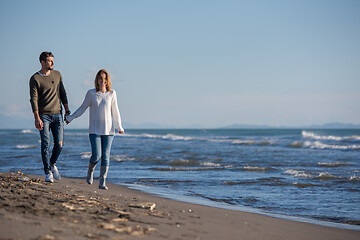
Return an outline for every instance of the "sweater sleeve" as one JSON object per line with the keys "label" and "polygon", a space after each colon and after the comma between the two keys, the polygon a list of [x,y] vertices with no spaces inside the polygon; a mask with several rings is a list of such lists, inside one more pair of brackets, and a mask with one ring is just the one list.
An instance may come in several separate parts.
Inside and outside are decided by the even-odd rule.
{"label": "sweater sleeve", "polygon": [[31,77],[29,82],[30,90],[30,101],[32,109],[33,112],[38,111],[38,86],[36,80],[35,81],[34,77]]}
{"label": "sweater sleeve", "polygon": [[117,102],[117,96],[115,90],[113,90],[113,96],[111,106],[111,111],[112,117],[114,121],[115,125],[119,131],[124,131],[123,127],[122,126],[121,118]]}
{"label": "sweater sleeve", "polygon": [[64,85],[63,84],[62,77],[60,73],[59,72],[60,76],[60,80],[59,87],[60,98],[63,105],[66,104],[68,104],[68,101]]}
{"label": "sweater sleeve", "polygon": [[90,90],[89,90],[86,95],[84,100],[81,106],[71,115],[66,116],[66,121],[67,119],[70,123],[73,119],[80,117],[86,110],[91,104],[91,94]]}

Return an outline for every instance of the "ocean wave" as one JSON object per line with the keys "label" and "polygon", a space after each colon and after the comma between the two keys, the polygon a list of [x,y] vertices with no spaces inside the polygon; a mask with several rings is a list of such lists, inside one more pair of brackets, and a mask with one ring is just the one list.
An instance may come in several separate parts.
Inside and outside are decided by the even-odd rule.
{"label": "ocean wave", "polygon": [[351,136],[339,137],[341,136],[334,136],[330,135],[326,136],[321,136],[314,133],[305,131],[303,129],[302,133],[302,137],[307,138],[318,140],[331,140],[336,141],[353,140],[360,140],[360,136],[355,135]]}
{"label": "ocean wave", "polygon": [[202,162],[195,160],[181,159],[177,159],[179,160],[174,160],[169,163],[169,165],[177,167],[194,167],[199,166],[210,167],[221,167],[222,165],[218,163],[210,162]]}
{"label": "ocean wave", "polygon": [[133,161],[136,159],[132,157],[127,156],[129,155],[122,154],[124,155],[112,155],[111,154],[110,159],[118,162],[129,161]]}
{"label": "ocean wave", "polygon": [[160,171],[201,171],[218,170],[222,170],[227,167],[214,167],[208,168],[210,167],[199,168],[195,168],[171,167],[165,167],[161,168],[151,168],[151,170]]}
{"label": "ocean wave", "polygon": [[284,172],[284,174],[290,175],[294,175],[294,177],[301,178],[309,178],[323,180],[321,181],[337,180],[341,179],[346,180],[352,180],[348,177],[346,177],[336,176],[327,172],[313,173],[308,173],[304,171],[299,170],[289,169]]}
{"label": "ocean wave", "polygon": [[242,145],[252,145],[256,144],[256,141],[248,140],[236,140],[232,141],[233,144]]}
{"label": "ocean wave", "polygon": [[317,149],[326,149],[343,150],[360,150],[360,145],[335,145],[327,144],[317,141],[312,142],[310,141],[305,141],[303,145],[305,147]]}
{"label": "ocean wave", "polygon": [[295,148],[301,148],[306,147],[304,148],[320,149],[324,149],[343,150],[360,150],[360,145],[340,145],[326,144],[319,141],[306,141],[304,142],[300,141],[295,141],[287,145],[288,147]]}
{"label": "ocean wave", "polygon": [[90,158],[92,154],[91,152],[82,152],[81,154],[81,158],[90,159]]}
{"label": "ocean wave", "polygon": [[286,145],[289,147],[298,148],[302,148],[304,144],[303,142],[299,141],[294,141],[296,142],[291,142],[293,143]]}
{"label": "ocean wave", "polygon": [[271,177],[269,178],[252,179],[248,179],[236,181],[223,181],[222,184],[225,185],[256,185],[275,186],[287,186],[292,184],[283,181],[284,178]]}
{"label": "ocean wave", "polygon": [[217,139],[208,139],[209,142],[220,143],[231,143],[234,141],[232,140],[220,138],[215,138]]}
{"label": "ocean wave", "polygon": [[360,181],[360,176],[352,176],[348,179],[351,181]]}
{"label": "ocean wave", "polygon": [[337,179],[341,179],[341,177],[337,176],[335,176],[327,172],[321,172],[320,174],[319,172],[318,178],[321,180],[330,180]]}
{"label": "ocean wave", "polygon": [[29,129],[25,129],[21,131],[21,133],[26,134],[30,134],[35,133],[33,130]]}
{"label": "ocean wave", "polygon": [[158,179],[139,179],[138,182],[151,183],[163,183],[167,184],[178,183],[194,183],[194,181],[188,180],[181,180],[165,179],[164,180]]}
{"label": "ocean wave", "polygon": [[291,169],[287,170],[283,173],[289,175],[294,175],[296,177],[307,178],[311,178],[316,177],[313,174],[307,173],[304,171],[297,170]]}
{"label": "ocean wave", "polygon": [[69,136],[87,136],[90,134],[88,133],[80,133],[66,132],[65,130],[64,135]]}
{"label": "ocean wave", "polygon": [[301,183],[295,182],[294,184],[293,182],[293,186],[295,186],[299,188],[314,187],[319,186],[314,184],[308,183]]}
{"label": "ocean wave", "polygon": [[200,164],[201,163],[195,160],[179,159],[178,160],[174,160],[170,162],[171,167],[172,166],[189,167],[199,166]]}
{"label": "ocean wave", "polygon": [[269,167],[252,166],[243,166],[243,170],[248,171],[263,172],[273,170],[273,168]]}
{"label": "ocean wave", "polygon": [[337,167],[348,166],[352,166],[352,164],[341,162],[320,162],[319,161],[318,166],[323,167]]}
{"label": "ocean wave", "polygon": [[35,145],[30,145],[24,144],[26,145],[16,145],[16,148],[19,149],[32,149],[38,147]]}
{"label": "ocean wave", "polygon": [[222,165],[217,163],[209,162],[201,162],[201,166],[210,167],[221,167]]}
{"label": "ocean wave", "polygon": [[172,140],[176,141],[181,140],[183,141],[196,140],[197,138],[188,137],[175,135],[173,134],[160,135],[158,134],[151,134],[143,133],[141,134],[125,134],[122,136],[127,137],[144,138],[150,138],[159,139]]}

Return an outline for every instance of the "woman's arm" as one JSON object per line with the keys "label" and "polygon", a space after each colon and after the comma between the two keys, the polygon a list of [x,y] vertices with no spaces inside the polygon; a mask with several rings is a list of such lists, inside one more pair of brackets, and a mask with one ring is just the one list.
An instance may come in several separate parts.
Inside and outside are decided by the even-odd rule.
{"label": "woman's arm", "polygon": [[113,91],[113,96],[111,106],[111,111],[112,117],[114,121],[115,125],[120,133],[124,133],[124,130],[122,126],[121,118],[118,106],[117,101],[116,91],[114,89]]}
{"label": "woman's arm", "polygon": [[81,116],[91,104],[91,94],[90,90],[89,90],[86,95],[84,100],[81,106],[71,115],[66,116],[66,120],[67,124],[71,122],[74,119]]}

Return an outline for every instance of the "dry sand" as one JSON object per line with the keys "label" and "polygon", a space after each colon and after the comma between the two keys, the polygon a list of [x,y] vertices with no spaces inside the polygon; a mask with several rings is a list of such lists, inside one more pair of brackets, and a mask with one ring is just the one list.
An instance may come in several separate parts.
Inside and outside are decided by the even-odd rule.
{"label": "dry sand", "polygon": [[84,179],[64,178],[52,184],[43,182],[44,176],[25,175],[21,173],[0,173],[1,190],[0,199],[1,206],[0,213],[0,239],[221,239],[265,239],[269,240],[288,239],[300,240],[323,239],[329,240],[336,239],[343,240],[360,239],[360,231],[349,230],[322,226],[309,223],[297,222],[256,214],[210,207],[171,200],[154,196],[118,185],[108,184],[109,191],[98,189],[96,180],[93,185],[86,184]]}

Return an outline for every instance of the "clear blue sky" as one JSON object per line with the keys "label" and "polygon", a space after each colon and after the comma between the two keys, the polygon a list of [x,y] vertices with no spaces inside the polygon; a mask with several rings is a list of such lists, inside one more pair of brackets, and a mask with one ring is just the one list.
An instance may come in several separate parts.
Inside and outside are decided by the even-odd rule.
{"label": "clear blue sky", "polygon": [[[88,89],[93,88],[95,73],[103,67],[110,72],[113,82],[113,89],[117,90],[120,109],[125,128],[146,123],[157,123],[163,126],[182,127],[216,127],[234,124],[263,124],[292,126],[333,122],[360,123],[360,0],[276,0],[268,1],[192,0],[172,1],[166,0],[118,1],[19,1],[1,0],[0,5],[0,78],[2,89],[0,96],[1,117],[14,123],[20,119],[19,127],[34,126],[29,100],[28,82],[31,75],[40,69],[38,58],[40,53],[45,50],[52,51],[55,56],[55,69],[61,71],[72,111],[81,104]],[[88,128],[87,112],[83,117],[72,122],[73,127]],[[7,127],[8,123],[2,120],[1,127]]]}

